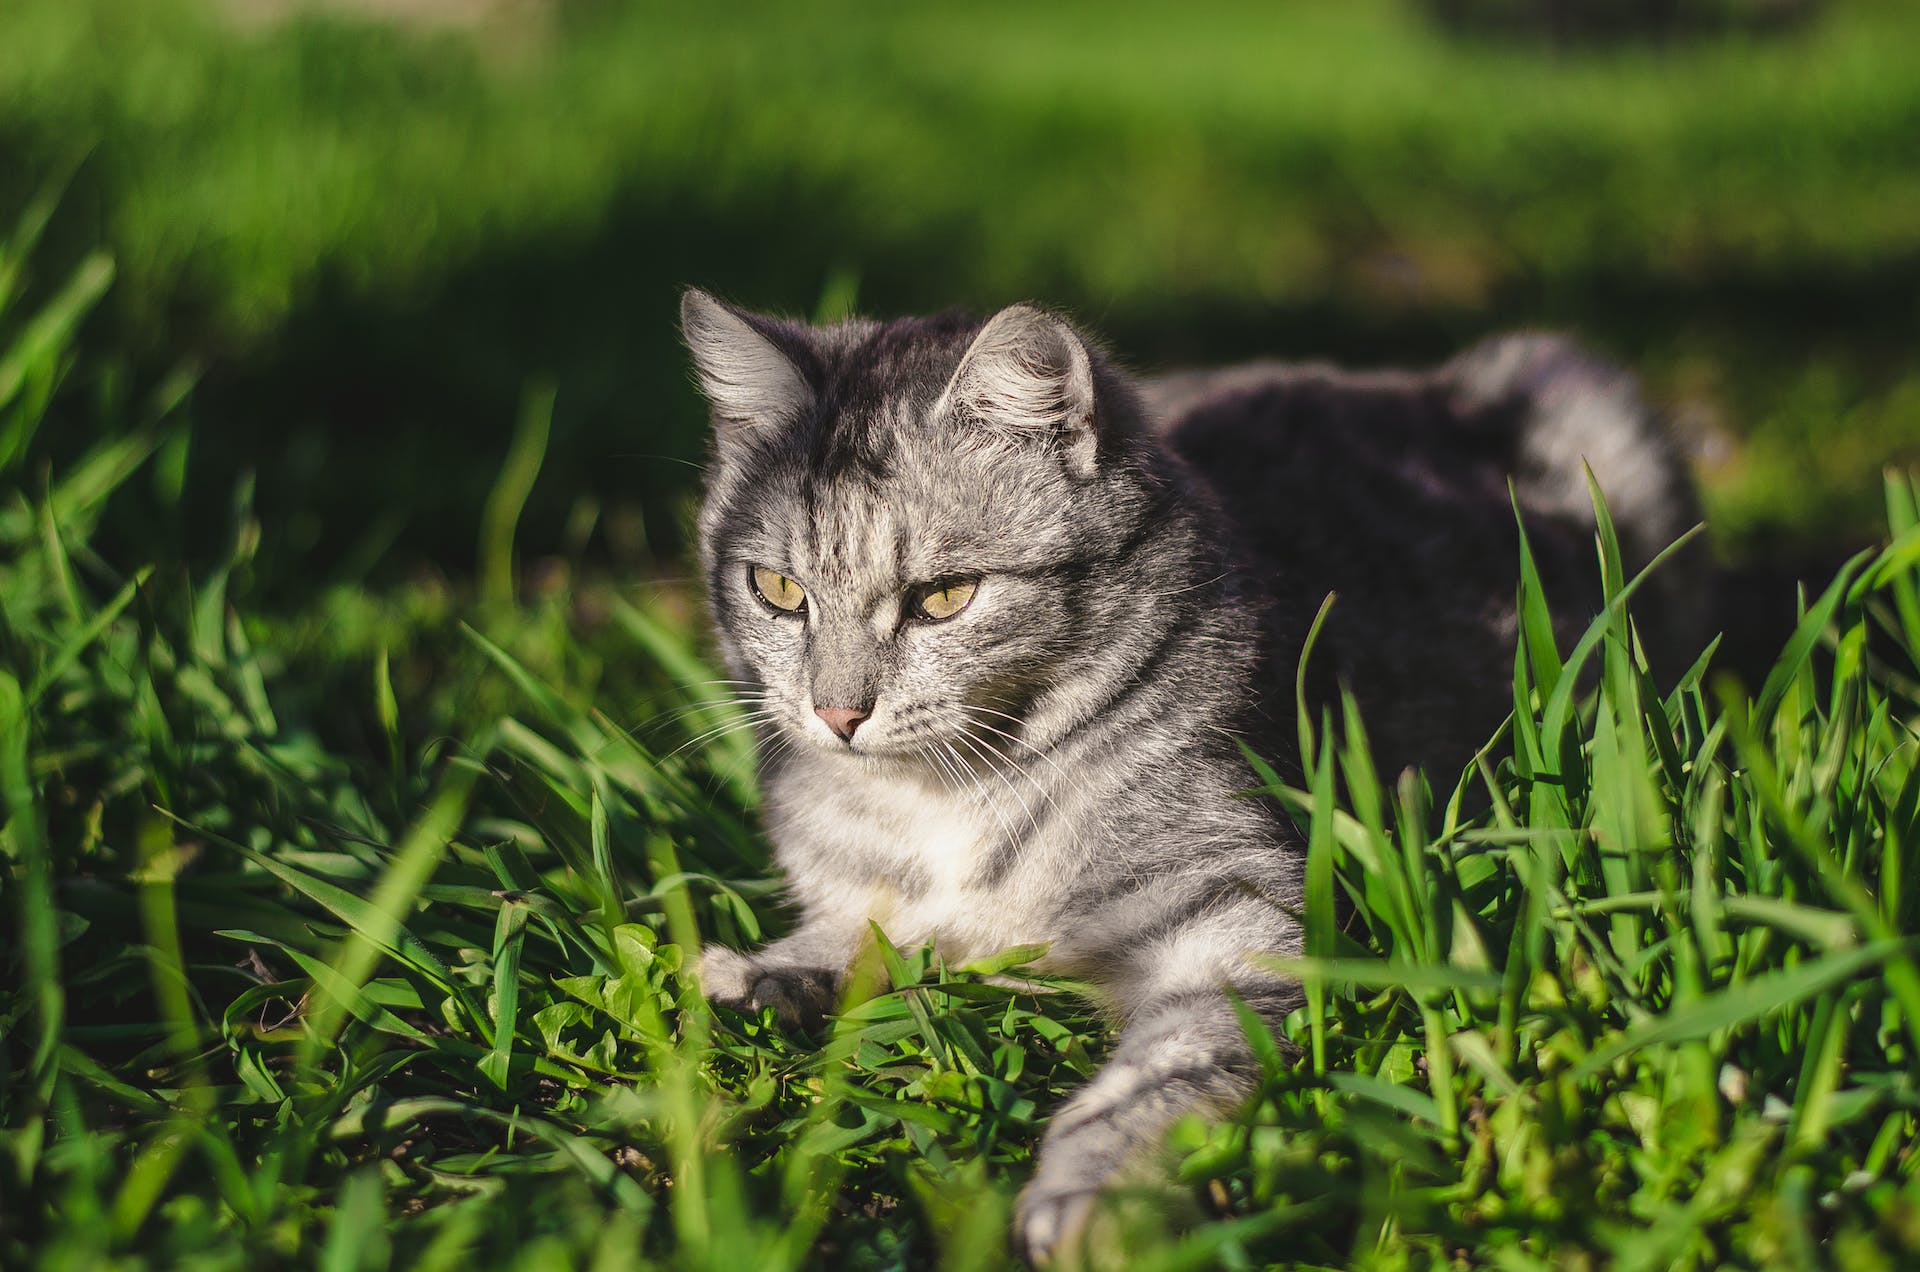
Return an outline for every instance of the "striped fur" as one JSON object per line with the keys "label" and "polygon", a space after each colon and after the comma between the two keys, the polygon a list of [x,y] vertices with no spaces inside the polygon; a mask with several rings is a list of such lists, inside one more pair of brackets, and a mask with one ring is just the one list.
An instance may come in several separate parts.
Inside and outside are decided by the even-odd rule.
{"label": "striped fur", "polygon": [[[930,943],[955,962],[1020,944],[1046,944],[1044,969],[1087,979],[1103,989],[1122,1034],[1107,1068],[1053,1117],[1019,1216],[1027,1252],[1042,1260],[1072,1236],[1098,1192],[1185,1112],[1228,1109],[1250,1088],[1254,1066],[1233,995],[1275,1023],[1298,1001],[1295,988],[1259,970],[1251,955],[1298,952],[1303,858],[1297,836],[1266,803],[1238,795],[1256,782],[1239,749],[1243,738],[1287,766],[1298,633],[1328,585],[1357,597],[1357,621],[1336,633],[1340,670],[1452,660],[1467,671],[1398,701],[1369,697],[1390,757],[1457,762],[1485,668],[1511,656],[1514,541],[1504,482],[1526,451],[1530,403],[1546,400],[1541,356],[1481,359],[1420,376],[1362,376],[1275,365],[1136,385],[1061,318],[1021,305],[986,323],[959,315],[813,328],[738,311],[689,291],[682,316],[702,382],[715,397],[716,441],[700,523],[701,556],[720,645],[759,728],[768,826],[800,917],[792,934],[753,954],[710,949],[702,972],[708,995],[803,1020],[824,1011],[874,920],[899,944]],[[1559,578],[1579,575],[1579,515],[1542,504],[1535,551]],[[1592,413],[1607,442],[1672,482],[1674,468],[1635,406],[1623,421]],[[969,608],[943,623],[916,622],[906,602],[913,586],[961,576],[980,580]],[[786,575],[807,591],[804,614],[780,614],[758,599],[749,578],[755,565]],[[847,742],[815,714],[816,706],[870,712]],[[1392,522],[1342,544],[1340,525],[1386,508]],[[1407,556],[1441,577],[1407,591]],[[1540,482],[1559,500],[1564,473]]]}

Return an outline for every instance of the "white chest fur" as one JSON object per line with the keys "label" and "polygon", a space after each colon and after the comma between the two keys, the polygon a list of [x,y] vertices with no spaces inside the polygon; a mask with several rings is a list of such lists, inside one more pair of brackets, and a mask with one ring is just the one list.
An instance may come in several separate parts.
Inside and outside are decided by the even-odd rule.
{"label": "white chest fur", "polygon": [[[789,769],[770,791],[770,810],[777,851],[797,898],[808,911],[829,911],[858,924],[874,920],[898,946],[933,943],[948,960],[962,962],[1014,945],[1048,941],[1057,935],[1046,930],[1047,896],[1022,869],[992,869],[995,854],[1009,852],[1009,841],[1033,829],[1030,817],[1008,794],[982,788],[961,792],[933,777],[827,762]],[[1023,859],[1041,848],[1039,842],[1020,845]]]}

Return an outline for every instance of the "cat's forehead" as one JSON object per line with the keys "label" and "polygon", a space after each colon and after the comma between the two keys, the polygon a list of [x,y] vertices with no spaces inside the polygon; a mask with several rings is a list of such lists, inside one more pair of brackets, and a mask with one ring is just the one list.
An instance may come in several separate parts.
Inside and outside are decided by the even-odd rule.
{"label": "cat's forehead", "polygon": [[1065,551],[1061,480],[1050,461],[972,445],[948,431],[902,426],[883,455],[870,464],[824,463],[821,454],[791,451],[753,482],[756,494],[732,528],[737,551],[756,562],[789,571],[813,590],[861,597],[948,575],[1048,563]]}
{"label": "cat's forehead", "polygon": [[850,591],[890,589],[902,581],[979,567],[983,548],[991,536],[993,513],[983,495],[978,466],[949,446],[943,450],[918,437],[899,439],[883,464],[874,469],[825,473],[812,470],[790,485],[781,520],[782,545],[796,570],[805,572],[818,586],[828,584]]}
{"label": "cat's forehead", "polygon": [[876,592],[892,590],[917,552],[914,518],[902,508],[900,499],[887,497],[887,483],[841,479],[812,482],[812,496],[789,521],[787,550],[794,566],[818,592],[862,599]]}

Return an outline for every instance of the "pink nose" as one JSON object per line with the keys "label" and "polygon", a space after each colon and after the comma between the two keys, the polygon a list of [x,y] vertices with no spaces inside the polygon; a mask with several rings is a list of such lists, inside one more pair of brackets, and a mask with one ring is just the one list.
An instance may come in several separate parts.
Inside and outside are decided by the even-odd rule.
{"label": "pink nose", "polygon": [[841,739],[850,743],[858,726],[868,718],[870,713],[859,709],[842,707],[816,707],[815,711]]}

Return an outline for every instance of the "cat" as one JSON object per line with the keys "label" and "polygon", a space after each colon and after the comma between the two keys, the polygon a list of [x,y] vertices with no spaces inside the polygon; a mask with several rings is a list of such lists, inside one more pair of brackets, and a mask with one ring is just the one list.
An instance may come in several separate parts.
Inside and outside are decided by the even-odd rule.
{"label": "cat", "polygon": [[[811,326],[751,312],[689,289],[681,325],[715,432],[697,537],[718,645],[759,730],[766,824],[800,916],[791,934],[751,954],[710,945],[699,969],[709,999],[804,1022],[827,1011],[875,921],[897,945],[929,944],[955,964],[1027,943],[1047,948],[1037,967],[1097,985],[1121,1030],[1107,1064],[1049,1120],[1016,1216],[1017,1241],[1039,1263],[1079,1237],[1097,1195],[1185,1113],[1228,1111],[1250,1091],[1256,1067],[1235,997],[1277,1029],[1301,993],[1249,956],[1299,954],[1304,852],[1298,833],[1269,803],[1242,794],[1260,784],[1241,744],[1298,773],[1293,676],[1305,628],[1328,590],[1339,592],[1314,659],[1329,686],[1351,684],[1384,764],[1460,765],[1495,730],[1510,704],[1518,550],[1509,478],[1549,591],[1596,586],[1583,454],[1609,493],[1627,551],[1642,562],[1694,519],[1685,473],[1626,375],[1552,336],[1500,337],[1430,371],[1363,373],[1274,363],[1136,381],[1061,315],[1022,303],[983,320],[961,314]],[[1670,590],[1680,640],[1686,586]]]}

